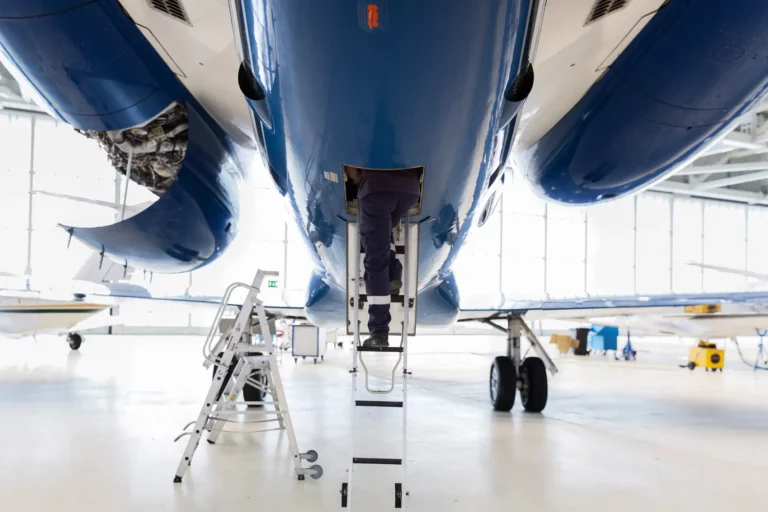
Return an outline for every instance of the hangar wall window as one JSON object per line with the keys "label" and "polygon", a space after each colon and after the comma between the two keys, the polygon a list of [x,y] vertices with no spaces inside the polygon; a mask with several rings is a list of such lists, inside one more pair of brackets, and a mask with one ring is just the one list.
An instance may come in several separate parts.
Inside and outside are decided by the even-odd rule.
{"label": "hangar wall window", "polygon": [[567,207],[555,204],[548,204],[546,208],[546,274],[545,291],[547,296],[554,297],[581,297],[585,296],[586,228],[586,208]]}
{"label": "hangar wall window", "polygon": [[[747,206],[722,202],[705,202],[704,213],[704,237],[703,262],[707,264],[742,269],[746,268],[746,220]],[[742,289],[746,285],[745,277],[707,269],[704,272],[704,289],[708,291],[729,291]]]}
{"label": "hangar wall window", "polygon": [[747,269],[756,272],[764,274],[768,274],[768,235],[768,208],[753,206],[749,206],[746,213],[747,233]]}
{"label": "hangar wall window", "polygon": [[[484,297],[488,306],[488,293],[497,291],[495,277],[500,274],[498,289],[507,299],[522,300],[558,298],[712,292],[743,290],[749,280],[749,288],[768,288],[768,284],[698,267],[690,263],[704,263],[768,273],[768,208],[684,197],[655,192],[646,192],[633,197],[582,209],[544,203],[533,194],[522,179],[507,183],[499,212],[502,222],[479,236],[472,236],[457,261],[456,271],[463,300],[473,307],[482,307],[476,297]],[[500,246],[489,243],[488,238],[495,231],[501,239]],[[500,262],[497,271],[493,261]]]}
{"label": "hangar wall window", "polygon": [[612,202],[588,208],[587,231],[587,292],[594,296],[628,295],[634,293],[634,261],[635,245],[634,234],[635,202],[632,198]]}
{"label": "hangar wall window", "polygon": [[694,293],[703,291],[703,272],[701,268],[690,265],[689,262],[703,262],[703,211],[704,205],[702,200],[683,197],[676,197],[673,204],[672,243],[672,252],[673,258],[672,269],[673,293]]}
{"label": "hangar wall window", "polygon": [[23,275],[28,267],[28,226],[26,221],[28,217],[30,192],[31,136],[32,125],[30,119],[13,116],[0,116],[0,174],[0,238],[3,248],[0,252],[0,273]]}
{"label": "hangar wall window", "polygon": [[671,293],[671,236],[672,196],[657,194],[643,194],[637,197],[636,246],[636,292],[640,294],[666,294]]}

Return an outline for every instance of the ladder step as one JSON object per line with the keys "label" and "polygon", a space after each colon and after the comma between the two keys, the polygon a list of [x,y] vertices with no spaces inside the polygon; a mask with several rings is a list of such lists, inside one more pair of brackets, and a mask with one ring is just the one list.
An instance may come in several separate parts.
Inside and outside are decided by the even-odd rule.
{"label": "ladder step", "polygon": [[390,352],[399,353],[403,352],[403,347],[370,347],[358,346],[357,349],[358,352]]}
{"label": "ladder step", "polygon": [[403,408],[403,401],[386,401],[364,400],[357,400],[355,403],[356,406],[363,407],[374,407],[397,408]]}
{"label": "ladder step", "polygon": [[[405,253],[405,246],[403,245],[397,245],[395,250],[396,254],[400,255],[404,255]],[[361,246],[360,254],[365,254],[365,249]]]}
{"label": "ladder step", "polygon": [[[401,295],[391,295],[390,299],[391,303],[396,304],[404,304],[404,295],[400,294]],[[361,305],[367,303],[367,294],[360,294],[359,296],[359,300]]]}
{"label": "ladder step", "polygon": [[402,465],[402,459],[386,458],[356,458],[356,456],[353,460],[353,464],[358,464],[381,465]]}

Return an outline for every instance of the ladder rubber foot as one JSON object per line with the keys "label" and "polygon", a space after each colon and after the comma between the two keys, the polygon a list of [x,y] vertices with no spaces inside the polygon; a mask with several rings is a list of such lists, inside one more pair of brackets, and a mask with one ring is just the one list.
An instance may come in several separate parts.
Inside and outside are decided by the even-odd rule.
{"label": "ladder rubber foot", "polygon": [[361,407],[374,407],[397,408],[403,408],[403,401],[384,401],[362,400],[356,400],[355,405]]}
{"label": "ladder rubber foot", "polygon": [[298,476],[298,480],[300,481],[304,481],[305,479],[305,475],[301,474],[298,474],[300,475],[296,475]]}
{"label": "ladder rubber foot", "polygon": [[211,445],[214,445],[215,443],[216,442],[209,439],[205,440]]}
{"label": "ladder rubber foot", "polygon": [[182,477],[178,476],[175,476],[174,479],[174,483],[181,483],[182,481]]}
{"label": "ladder rubber foot", "polygon": [[361,458],[353,457],[353,464],[383,465],[402,465],[402,459],[390,458]]}
{"label": "ladder rubber foot", "polygon": [[398,353],[403,353],[403,347],[370,347],[358,346],[357,349],[358,352],[377,352]]}
{"label": "ladder rubber foot", "polygon": [[395,508],[399,509],[402,508],[402,499],[403,495],[402,490],[402,484],[400,483],[395,483]]}
{"label": "ladder rubber foot", "polygon": [[347,508],[348,494],[348,483],[344,482],[346,483],[342,483],[341,494],[341,507],[343,508]]}

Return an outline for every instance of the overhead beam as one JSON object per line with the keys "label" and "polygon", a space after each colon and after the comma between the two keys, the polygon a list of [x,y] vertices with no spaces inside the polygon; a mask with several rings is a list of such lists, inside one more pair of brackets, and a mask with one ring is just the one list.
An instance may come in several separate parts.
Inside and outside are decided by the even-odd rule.
{"label": "overhead beam", "polygon": [[706,190],[753,182],[768,179],[768,170],[765,171],[743,174],[731,177],[708,181],[700,183],[694,187],[698,190]]}
{"label": "overhead beam", "polygon": [[765,149],[765,145],[756,142],[752,140],[751,136],[745,133],[737,132],[733,132],[721,140],[719,144],[728,147],[739,149],[758,150]]}
{"label": "overhead beam", "polygon": [[768,161],[758,162],[739,163],[718,165],[698,166],[688,167],[675,174],[678,176],[686,176],[702,174],[708,174],[732,172],[747,172],[768,170]]}
{"label": "overhead beam", "polygon": [[683,195],[694,197],[715,199],[729,201],[768,206],[768,196],[762,193],[731,189],[727,189],[697,190],[693,185],[685,183],[667,180],[651,188],[654,191]]}

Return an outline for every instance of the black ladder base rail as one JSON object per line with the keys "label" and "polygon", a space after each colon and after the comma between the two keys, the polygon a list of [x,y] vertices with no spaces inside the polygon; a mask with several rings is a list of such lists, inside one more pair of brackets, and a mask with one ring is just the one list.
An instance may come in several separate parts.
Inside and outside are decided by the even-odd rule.
{"label": "black ladder base rail", "polygon": [[353,464],[376,465],[402,465],[402,459],[396,458],[373,458],[357,457],[353,457]]}
{"label": "black ladder base rail", "polygon": [[355,405],[359,407],[373,407],[396,408],[403,408],[403,401],[389,401],[367,400],[356,400]]}
{"label": "black ladder base rail", "polygon": [[357,349],[358,352],[374,352],[395,353],[403,353],[403,347],[370,347],[358,346]]}

